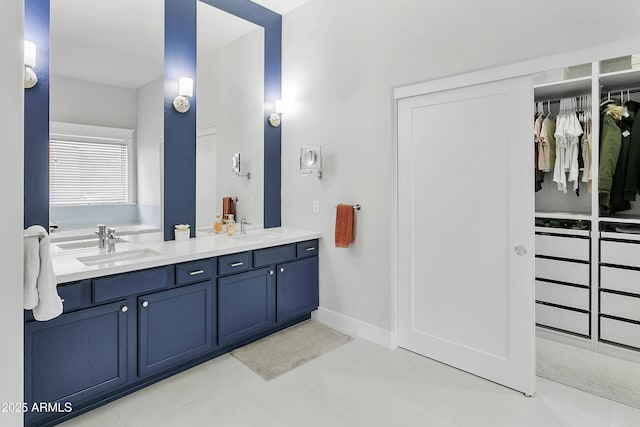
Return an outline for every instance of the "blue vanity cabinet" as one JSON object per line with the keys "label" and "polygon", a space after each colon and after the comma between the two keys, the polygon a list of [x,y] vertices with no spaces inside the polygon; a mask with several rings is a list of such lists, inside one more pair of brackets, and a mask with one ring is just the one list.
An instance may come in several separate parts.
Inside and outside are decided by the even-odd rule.
{"label": "blue vanity cabinet", "polygon": [[318,308],[319,301],[318,290],[318,256],[313,256],[291,262],[277,265],[277,322],[280,323],[305,315]]}
{"label": "blue vanity cabinet", "polygon": [[258,334],[275,326],[275,273],[273,268],[267,267],[236,274],[218,279],[218,345],[224,346],[238,342],[245,338]]}
{"label": "blue vanity cabinet", "polygon": [[186,362],[212,350],[214,346],[215,334],[215,316],[216,298],[213,282],[209,281],[202,283],[181,287],[138,297],[138,376],[144,376],[158,372],[182,362]]}
{"label": "blue vanity cabinet", "polygon": [[[29,322],[25,324],[25,400],[31,409],[33,403],[47,402],[58,403],[62,409],[67,401],[75,407],[77,403],[86,402],[111,390],[123,385],[127,382],[127,326],[130,315],[126,300],[108,304],[62,315],[52,320],[44,322]],[[28,424],[40,425],[39,419],[52,417],[51,413],[27,412],[24,417]]]}

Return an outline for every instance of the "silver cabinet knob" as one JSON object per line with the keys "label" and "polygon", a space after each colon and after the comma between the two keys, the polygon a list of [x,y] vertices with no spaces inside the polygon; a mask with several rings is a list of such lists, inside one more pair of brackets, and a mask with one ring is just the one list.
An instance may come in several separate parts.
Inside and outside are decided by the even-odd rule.
{"label": "silver cabinet knob", "polygon": [[284,267],[281,267],[280,270],[281,274],[282,273],[285,271]]}
{"label": "silver cabinet knob", "polygon": [[121,309],[122,312],[125,313],[128,311],[128,307],[125,305],[126,306],[122,306]]}
{"label": "silver cabinet knob", "polygon": [[146,307],[144,308],[148,307],[149,303],[148,301],[143,301],[142,306],[142,307]]}
{"label": "silver cabinet knob", "polygon": [[269,275],[273,275],[274,273],[273,269],[272,271],[271,269],[269,272]]}
{"label": "silver cabinet knob", "polygon": [[527,252],[526,248],[524,246],[520,245],[519,245],[514,248],[515,253],[520,256],[524,256]]}

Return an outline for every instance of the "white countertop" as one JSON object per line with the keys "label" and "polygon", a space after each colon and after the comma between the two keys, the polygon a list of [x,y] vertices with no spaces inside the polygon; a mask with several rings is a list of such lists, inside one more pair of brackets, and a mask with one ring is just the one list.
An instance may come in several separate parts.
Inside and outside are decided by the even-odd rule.
{"label": "white countertop", "polygon": [[57,247],[57,243],[51,243],[52,261],[58,284],[62,283],[132,271],[235,253],[314,239],[322,237],[322,233],[318,232],[281,227],[259,230],[250,230],[244,235],[231,236],[210,234],[206,235],[199,235],[184,242],[168,241],[162,241],[162,233],[151,233],[126,236],[128,242],[116,244],[116,254],[125,254],[129,251],[141,252],[148,250],[146,254],[128,259],[117,260],[88,266],[81,262],[78,258],[94,256],[106,253],[106,249],[90,248],[64,250]]}

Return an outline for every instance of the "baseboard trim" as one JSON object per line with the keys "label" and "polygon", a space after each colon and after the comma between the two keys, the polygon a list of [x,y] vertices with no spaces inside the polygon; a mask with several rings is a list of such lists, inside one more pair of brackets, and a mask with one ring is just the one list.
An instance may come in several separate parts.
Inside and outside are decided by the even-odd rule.
{"label": "baseboard trim", "polygon": [[320,323],[347,334],[368,340],[385,347],[393,349],[397,347],[397,339],[395,333],[378,327],[362,321],[322,307],[312,313],[312,318]]}

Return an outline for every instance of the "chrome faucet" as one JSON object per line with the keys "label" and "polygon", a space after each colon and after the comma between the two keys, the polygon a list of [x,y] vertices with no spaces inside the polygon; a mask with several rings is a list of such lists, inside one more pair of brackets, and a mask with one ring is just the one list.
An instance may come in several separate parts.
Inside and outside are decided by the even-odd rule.
{"label": "chrome faucet", "polygon": [[251,223],[247,221],[246,217],[242,217],[240,223],[240,234],[246,234],[246,225],[251,225]]}
{"label": "chrome faucet", "polygon": [[116,232],[115,228],[108,228],[107,238],[108,242],[108,252],[115,252],[116,250],[115,244],[116,242],[117,237],[116,236]]}
{"label": "chrome faucet", "polygon": [[97,224],[98,229],[99,230],[94,233],[99,236],[98,237],[98,247],[102,249],[106,247],[107,239],[107,229],[106,225],[102,224]]}

